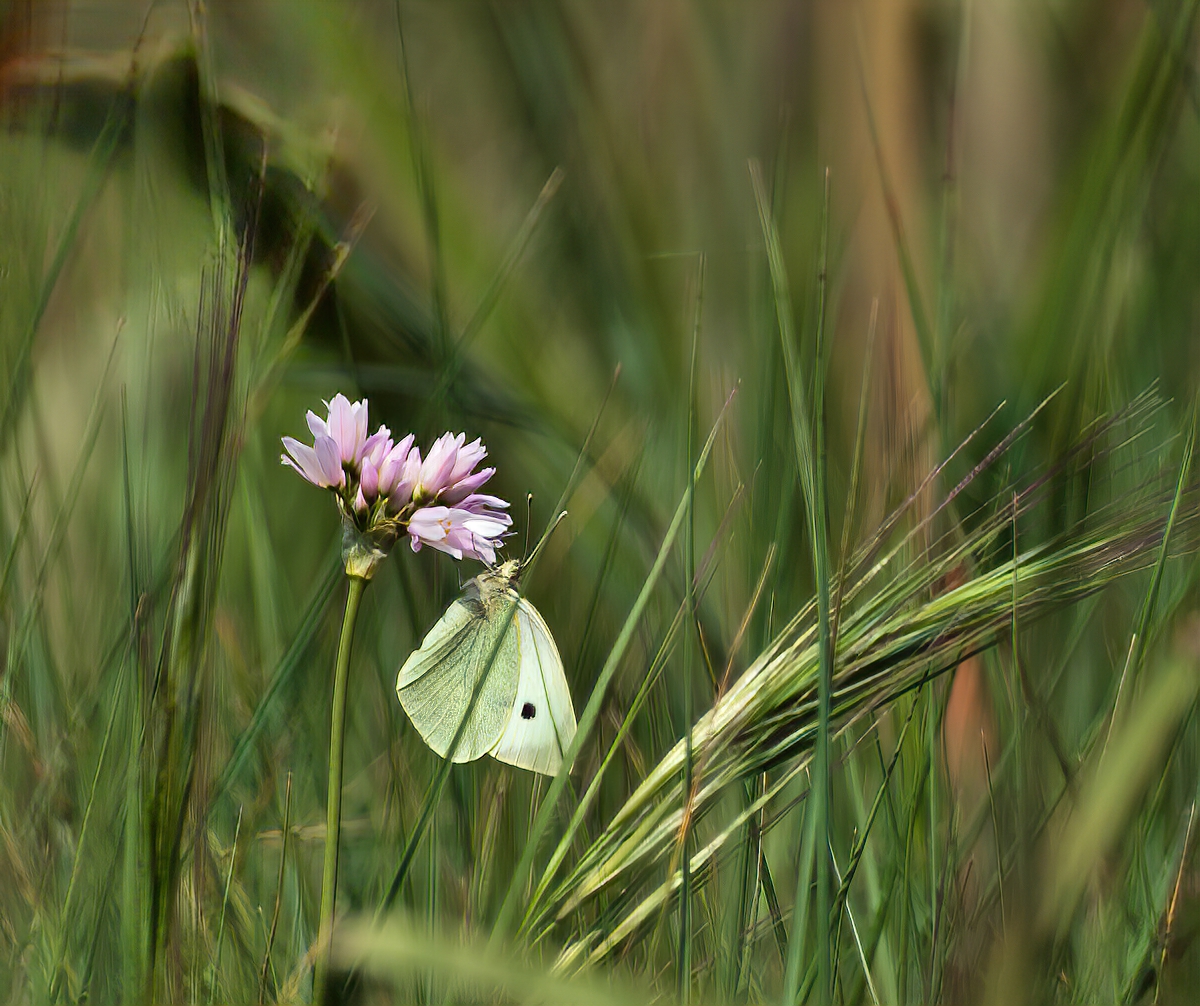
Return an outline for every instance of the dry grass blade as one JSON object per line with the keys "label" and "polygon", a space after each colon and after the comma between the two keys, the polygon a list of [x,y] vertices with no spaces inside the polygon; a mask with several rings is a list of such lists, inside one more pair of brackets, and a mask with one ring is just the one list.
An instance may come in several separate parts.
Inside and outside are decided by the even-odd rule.
{"label": "dry grass blade", "polygon": [[408,980],[432,972],[448,981],[447,995],[471,998],[499,993],[507,1001],[522,1003],[540,1003],[551,1002],[584,1006],[619,1006],[645,1001],[646,990],[616,988],[584,978],[561,978],[541,970],[516,963],[509,956],[497,954],[483,945],[473,945],[431,935],[417,927],[395,919],[381,928],[360,921],[340,927],[335,940],[334,959],[345,965],[359,962],[368,973],[393,980],[399,989],[406,989]]}
{"label": "dry grass blade", "polygon": [[1075,911],[1089,875],[1123,829],[1128,818],[1153,777],[1176,734],[1176,729],[1190,711],[1200,686],[1194,660],[1176,658],[1162,668],[1110,745],[1100,753],[1090,780],[1063,829],[1063,833],[1049,853],[1053,861],[1046,875],[1053,879],[1045,891],[1038,918],[1041,929],[1061,940]]}

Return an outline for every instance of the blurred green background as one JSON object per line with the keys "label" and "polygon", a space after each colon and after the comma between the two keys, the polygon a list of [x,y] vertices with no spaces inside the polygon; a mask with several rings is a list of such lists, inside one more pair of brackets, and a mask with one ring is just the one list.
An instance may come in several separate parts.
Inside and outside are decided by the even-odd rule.
{"label": "blurred green background", "polygon": [[[332,501],[279,464],[280,435],[302,436],[305,411],[337,392],[369,399],[372,420],[427,443],[446,429],[484,438],[518,531],[510,553],[541,532],[563,492],[568,515],[526,586],[559,644],[578,712],[612,668],[564,795],[523,861],[549,781],[486,759],[456,768],[433,800],[438,761],[407,722],[394,695],[395,671],[476,567],[398,547],[366,594],[352,669],[339,897],[344,1001],[1187,1001],[1199,975],[1200,882],[1193,817],[1200,778],[1191,442],[1200,350],[1200,103],[1195,0],[868,0],[438,3],[429,0],[0,0],[0,996],[7,1001],[308,1001],[321,871],[331,671],[344,594]],[[810,812],[818,642],[812,536],[793,408],[803,408],[827,450],[814,461],[824,499],[837,639],[829,812]],[[416,853],[384,930],[365,930],[411,840]],[[835,914],[819,923],[819,863],[827,835]],[[685,517],[658,577],[651,570],[678,506]],[[711,429],[715,439],[689,508],[689,473]],[[679,741],[705,712],[720,728]]]}

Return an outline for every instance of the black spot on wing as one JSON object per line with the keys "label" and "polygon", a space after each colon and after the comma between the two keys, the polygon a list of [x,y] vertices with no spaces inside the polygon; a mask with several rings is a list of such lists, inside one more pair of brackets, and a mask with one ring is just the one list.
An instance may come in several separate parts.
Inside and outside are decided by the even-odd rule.
{"label": "black spot on wing", "polygon": [[529,720],[533,719],[536,714],[536,708],[531,702],[525,702],[521,709],[521,715],[522,719]]}

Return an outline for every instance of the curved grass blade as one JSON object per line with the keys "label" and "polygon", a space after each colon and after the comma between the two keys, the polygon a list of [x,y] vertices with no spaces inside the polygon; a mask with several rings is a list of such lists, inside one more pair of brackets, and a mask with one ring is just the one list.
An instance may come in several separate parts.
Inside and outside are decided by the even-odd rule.
{"label": "curved grass blade", "polygon": [[248,724],[234,743],[230,756],[211,788],[211,799],[214,803],[227,792],[241,770],[251,750],[268,722],[274,706],[298,672],[324,618],[328,605],[342,574],[341,558],[335,558],[330,561],[301,618],[300,624],[286,652],[280,660],[264,693],[260,699]]}
{"label": "curved grass blade", "polygon": [[1187,437],[1184,446],[1174,493],[1150,583],[1144,598],[1137,625],[1129,647],[1118,685],[1105,742],[1106,746],[1113,727],[1122,712],[1122,698],[1125,687],[1133,688],[1145,656],[1146,648],[1171,541],[1192,464],[1196,435],[1197,411],[1194,406]]}
{"label": "curved grass blade", "polygon": [[[526,839],[523,851],[493,927],[489,945],[495,947],[504,939],[516,908],[516,900],[531,870],[538,845],[549,824],[569,779],[570,768],[594,727],[604,698],[660,576],[686,515],[690,495],[688,491],[680,502],[664,537],[657,556],[598,677],[585,708],[579,717],[576,735],[563,760],[563,767],[550,786]],[[697,474],[703,471],[722,421],[733,397],[731,392],[700,454],[696,467]]]}
{"label": "curved grass blade", "polygon": [[54,256],[39,288],[35,307],[18,346],[16,357],[11,363],[11,374],[0,414],[0,448],[4,447],[17,428],[16,416],[22,405],[31,373],[31,354],[38,330],[67,259],[74,248],[77,234],[84,217],[101,190],[127,127],[132,111],[131,95],[126,89],[118,95],[93,146],[83,185],[56,247]]}

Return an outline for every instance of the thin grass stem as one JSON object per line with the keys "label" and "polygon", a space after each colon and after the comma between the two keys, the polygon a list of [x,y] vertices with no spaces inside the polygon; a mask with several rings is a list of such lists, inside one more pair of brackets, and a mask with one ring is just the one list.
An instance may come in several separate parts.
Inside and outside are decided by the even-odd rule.
{"label": "thin grass stem", "polygon": [[1107,748],[1114,727],[1124,708],[1123,697],[1136,679],[1144,659],[1148,636],[1157,602],[1170,545],[1193,460],[1196,436],[1197,409],[1194,405],[1174,492],[1149,586],[1143,602],[1136,630],[1131,638],[1114,700],[1103,747]]}
{"label": "thin grass stem", "polygon": [[[685,725],[685,753],[683,779],[684,792],[690,807],[693,787],[693,753],[691,739],[694,716],[693,673],[696,648],[702,646],[701,628],[696,607],[695,558],[695,507],[696,473],[694,456],[695,444],[697,362],[704,287],[705,259],[702,253],[697,262],[694,318],[690,362],[686,420],[686,465],[688,480],[688,510],[684,549],[684,593],[688,619],[695,634],[693,643],[691,632],[685,651],[684,671]],[[680,828],[678,847],[681,875],[681,885],[678,910],[677,996],[682,1006],[690,1003],[691,983],[691,935],[690,816],[685,809]]]}
{"label": "thin grass stem", "polygon": [[52,978],[49,993],[49,1002],[56,1002],[61,989],[63,960],[66,953],[66,942],[65,931],[75,918],[74,908],[84,843],[87,836],[117,714],[121,706],[121,697],[127,661],[122,660],[113,691],[114,695],[112,707],[103,738],[78,837],[69,880],[56,937],[58,944],[51,974]]}
{"label": "thin grass stem", "polygon": [[292,774],[289,770],[286,781],[284,814],[281,841],[280,862],[276,885],[276,892],[269,931],[267,937],[262,965],[259,978],[259,991],[258,1000],[260,1004],[265,1001],[267,976],[270,970],[271,956],[278,925],[282,902],[288,846],[291,828]]}
{"label": "thin grass stem", "polygon": [[230,853],[230,861],[223,892],[221,912],[219,919],[216,942],[212,960],[211,980],[209,986],[209,1005],[215,1001],[220,972],[220,958],[224,937],[226,916],[237,855],[238,845],[243,814],[243,808],[239,807],[237,822],[233,842]]}
{"label": "thin grass stem", "polygon": [[349,576],[347,598],[334,672],[334,684],[332,704],[322,888],[318,935],[318,945],[314,975],[313,1002],[319,1006],[326,1001],[329,961],[335,910],[336,888],[341,822],[344,737],[348,677],[354,628],[362,595],[368,581],[358,576]]}
{"label": "thin grass stem", "polygon": [[[750,172],[765,242],[785,367],[797,464],[807,512],[818,613],[818,710],[814,765],[815,777],[814,804],[816,843],[819,1002],[832,1002],[832,952],[829,922],[831,895],[828,849],[831,832],[831,769],[829,753],[833,660],[831,593],[826,505],[824,407],[826,350],[824,332],[827,287],[830,175],[827,168],[824,177],[814,365],[814,400],[811,407],[806,400],[793,329],[791,299],[777,226],[766,196],[758,164],[751,163]],[[785,1002],[796,991],[785,984]],[[793,977],[799,973],[795,968],[788,968]]]}

